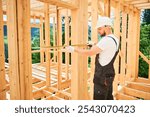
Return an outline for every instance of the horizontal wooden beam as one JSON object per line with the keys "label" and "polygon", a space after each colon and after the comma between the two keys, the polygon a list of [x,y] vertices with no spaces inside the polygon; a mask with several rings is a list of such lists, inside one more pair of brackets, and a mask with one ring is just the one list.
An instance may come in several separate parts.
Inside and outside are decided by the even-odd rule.
{"label": "horizontal wooden beam", "polygon": [[134,97],[129,95],[126,95],[122,93],[119,93],[116,95],[116,99],[119,100],[136,100],[138,99]]}
{"label": "horizontal wooden beam", "polygon": [[144,0],[140,1],[139,0],[135,1],[132,1],[128,4],[134,4],[135,6],[135,4],[148,3],[148,0]]}
{"label": "horizontal wooden beam", "polygon": [[142,7],[138,7],[138,9],[150,9],[150,7],[149,6],[146,6]]}
{"label": "horizontal wooden beam", "polygon": [[129,85],[128,83],[128,87],[134,89],[146,92],[150,93],[150,86],[141,84],[134,83],[130,83]]}
{"label": "horizontal wooden beam", "polygon": [[[131,2],[140,1],[144,1],[142,0],[124,0],[124,2]],[[148,3],[148,0],[147,1]]]}
{"label": "horizontal wooden beam", "polygon": [[63,7],[69,9],[73,10],[71,9],[77,9],[78,8],[77,5],[70,3],[58,0],[38,0],[38,1],[46,3],[53,5],[55,5],[59,7]]}
{"label": "horizontal wooden beam", "polygon": [[145,7],[149,6],[150,8],[150,3],[140,3],[142,4],[133,5],[136,7]]}
{"label": "horizontal wooden beam", "polygon": [[31,28],[40,28],[42,26],[39,24],[34,24],[32,23],[30,24]]}
{"label": "horizontal wooden beam", "polygon": [[148,84],[146,85],[150,85],[150,80],[146,78],[138,77],[138,79],[136,79],[136,82]]}
{"label": "horizontal wooden beam", "polygon": [[[39,24],[34,24],[32,23],[30,24],[31,28],[40,28],[42,26]],[[7,21],[3,21],[3,25],[7,25]]]}
{"label": "horizontal wooden beam", "polygon": [[144,100],[149,100],[150,98],[150,93],[142,91],[129,88],[125,87],[124,88],[124,93],[128,95],[136,97],[146,99]]}
{"label": "horizontal wooden beam", "polygon": [[[40,19],[40,17],[42,17],[44,21],[45,18],[41,16],[31,15],[30,18],[33,18]],[[6,15],[7,13],[7,11],[3,11],[3,15]]]}

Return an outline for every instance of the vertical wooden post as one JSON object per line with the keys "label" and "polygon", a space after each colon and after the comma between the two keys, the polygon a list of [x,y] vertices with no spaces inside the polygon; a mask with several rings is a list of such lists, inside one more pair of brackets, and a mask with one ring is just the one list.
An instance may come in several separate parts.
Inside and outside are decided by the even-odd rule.
{"label": "vertical wooden post", "polygon": [[122,32],[121,47],[121,73],[120,78],[121,76],[120,81],[121,79],[121,84],[124,85],[125,81],[125,70],[126,60],[125,62],[126,56],[126,41],[127,27],[127,14],[124,12],[122,12]]}
{"label": "vertical wooden post", "polygon": [[41,15],[40,17],[40,51],[41,49],[40,54],[40,61],[42,65],[44,62],[44,55],[43,48],[41,48],[43,46],[44,46],[43,33],[43,17]]}
{"label": "vertical wooden post", "polygon": [[[49,16],[49,4],[45,3],[45,44],[46,46],[50,46],[50,24],[49,21],[50,23]],[[50,51],[47,47],[46,52],[46,85],[48,88],[51,84],[51,77],[50,72],[51,74],[50,69],[50,52],[48,51]]]}
{"label": "vertical wooden post", "polygon": [[134,68],[133,73],[132,73],[134,78],[138,78],[138,70],[139,66],[138,68],[139,62],[139,52],[140,38],[140,10],[137,10],[136,14],[135,15],[135,21],[133,22],[137,25],[135,25],[136,29],[134,34],[135,38],[134,36],[135,40],[133,41],[135,41],[134,45],[135,44],[134,48],[135,46],[135,51],[132,52],[135,52],[135,59],[133,59],[133,61],[135,64],[134,63]]}
{"label": "vertical wooden post", "polygon": [[3,17],[2,4],[2,0],[0,0],[0,100],[5,100],[6,98],[6,94],[5,90],[6,86],[5,75],[5,62],[4,51],[5,51],[4,47],[4,43],[3,28]]}
{"label": "vertical wooden post", "polygon": [[17,41],[17,15],[16,17],[17,13],[17,1],[15,0],[7,0],[7,16],[8,20],[7,21],[8,37],[8,44],[9,60],[9,74],[10,82],[9,80],[10,84],[10,99],[21,99],[20,94],[20,88],[19,79],[20,81],[19,72],[19,55]]}
{"label": "vertical wooden post", "polygon": [[9,60],[10,70],[9,68],[10,87],[10,98],[13,99],[32,99],[32,84],[31,65],[31,47],[30,28],[30,0],[7,0],[7,11],[8,23],[7,21],[8,27],[8,40]]}
{"label": "vertical wooden post", "polygon": [[[114,34],[119,40],[120,38],[120,2],[116,2],[115,7],[115,14],[114,29]],[[116,58],[114,65],[115,71],[115,75],[116,73],[113,86],[114,90],[113,89],[114,93],[117,93],[118,91],[118,86],[119,72],[119,54]]]}
{"label": "vertical wooden post", "polygon": [[127,46],[127,76],[128,80],[131,80],[132,74],[131,75],[132,69],[132,59],[133,61],[132,54],[132,50],[133,52],[132,47],[132,43],[133,39],[132,41],[133,37],[133,21],[134,23],[133,18],[133,12],[132,10],[129,14],[128,27],[128,31]]}
{"label": "vertical wooden post", "polygon": [[104,14],[105,16],[104,11],[101,5],[101,1],[98,1],[98,5],[97,3],[98,7],[98,13],[102,16],[104,16]]}
{"label": "vertical wooden post", "polygon": [[[97,23],[98,17],[98,13],[97,8],[98,10],[98,3],[97,5],[98,1],[99,0],[94,0],[92,3],[92,15],[91,13],[92,19],[92,28],[90,29],[92,29],[91,33],[91,37],[92,41],[96,43],[98,40],[97,28],[96,30],[95,28]],[[95,56],[92,56],[91,59],[91,67],[90,80],[91,80],[90,83],[90,99],[93,99],[93,89],[94,91],[93,86],[93,81],[95,66]]]}
{"label": "vertical wooden post", "polygon": [[110,0],[105,0],[104,3],[104,15],[108,17],[110,17],[110,11],[111,9]]}
{"label": "vertical wooden post", "polygon": [[[68,14],[68,10],[66,10],[65,23],[65,44],[68,45],[69,45],[69,21]],[[65,58],[66,72],[66,79],[69,79],[69,53],[66,52],[65,54]]]}
{"label": "vertical wooden post", "polygon": [[[53,17],[53,46],[56,46],[56,28],[55,21],[55,17]],[[56,63],[56,50],[54,48],[53,52],[54,50],[54,56],[53,54],[54,59],[54,63]]]}
{"label": "vertical wooden post", "polygon": [[[71,85],[71,89],[72,99],[88,99],[87,96],[88,95],[87,88],[87,57],[82,55],[76,54],[78,53],[73,53],[72,55],[72,59],[71,63],[72,63]],[[72,10],[72,44],[82,44],[86,43],[88,34],[88,18],[87,14],[88,4],[88,0],[78,0],[78,2],[79,8],[75,10]]]}
{"label": "vertical wooden post", "polygon": [[[57,45],[60,46],[62,45],[62,20],[60,10],[57,9]],[[57,68],[58,71],[57,76],[58,80],[57,85],[58,90],[62,89],[61,88],[62,78],[62,74],[61,76],[62,72],[62,52],[58,51],[58,50],[57,48],[58,54],[57,58],[58,56],[57,60],[58,70]]]}

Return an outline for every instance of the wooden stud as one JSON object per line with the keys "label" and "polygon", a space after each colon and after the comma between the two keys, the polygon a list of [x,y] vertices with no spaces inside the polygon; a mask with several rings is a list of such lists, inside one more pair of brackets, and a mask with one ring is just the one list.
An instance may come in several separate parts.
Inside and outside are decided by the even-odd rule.
{"label": "wooden stud", "polygon": [[9,59],[9,63],[10,67],[9,69],[10,87],[10,95],[11,99],[32,99],[32,88],[31,65],[31,49],[30,26],[30,1],[28,0],[7,0],[7,11],[8,23],[7,21],[8,27],[8,41]]}
{"label": "wooden stud", "polygon": [[19,99],[21,98],[20,95],[19,73],[18,56],[19,56],[17,44],[17,35],[16,14],[17,14],[15,9],[17,9],[16,2],[15,0],[10,0],[12,1],[7,0],[7,19],[8,17],[7,21],[8,37],[8,43],[9,47],[8,45],[9,57],[9,74],[10,82],[9,80],[10,84],[10,99]]}
{"label": "wooden stud", "polygon": [[127,73],[127,78],[129,78],[129,80],[130,80],[132,76],[131,71],[132,73],[131,69],[132,71],[132,65],[133,63],[131,62],[135,59],[132,58],[132,50],[133,52],[132,47],[133,32],[133,21],[134,23],[133,18],[133,13],[132,11],[129,15],[128,27],[128,31],[127,46],[127,66],[128,64]]}
{"label": "wooden stud", "polygon": [[[57,18],[53,17],[53,46],[56,46],[56,26],[55,19]],[[54,63],[56,63],[56,57],[57,59],[56,54],[56,50],[54,50],[54,57],[53,55],[54,59]]]}
{"label": "wooden stud", "polygon": [[31,56],[31,45],[30,22],[30,0],[17,0],[17,9],[18,13],[17,14],[17,18],[18,34],[19,46],[18,50],[19,54],[19,63],[20,83],[21,99],[25,99],[27,100],[32,99],[32,76],[31,63],[32,65]]}
{"label": "wooden stud", "polygon": [[[62,20],[60,10],[57,9],[57,46],[62,46]],[[59,91],[61,89],[62,77],[61,75],[62,71],[62,67],[61,69],[62,65],[62,52],[58,51],[57,56],[58,54],[57,58],[57,62],[58,68],[57,69],[58,71],[57,80],[58,78],[57,87]]]}
{"label": "wooden stud", "polygon": [[3,28],[3,19],[2,4],[2,0],[0,0],[0,100],[5,100],[6,98],[6,90],[5,92],[6,87],[5,74],[5,67],[4,62],[5,64],[4,50],[5,50],[4,47],[4,43]]}
{"label": "wooden stud", "polygon": [[[50,46],[50,25],[49,20],[50,22],[49,13],[49,4],[45,4],[47,3],[43,4],[46,6],[44,6],[45,10],[45,44],[46,46]],[[50,72],[51,74],[50,65],[50,55],[49,51],[50,51],[47,47],[46,52],[46,85],[47,87],[51,86],[51,77]]]}
{"label": "wooden stud", "polygon": [[98,11],[101,16],[104,16],[104,10],[102,8],[101,3],[102,2],[98,1]]}
{"label": "wooden stud", "polygon": [[[132,65],[131,70],[131,75],[135,80],[136,76],[135,78],[136,72],[135,74],[136,70],[136,67],[139,67],[135,65],[138,63],[135,63],[139,60],[137,58],[137,54],[139,50],[139,48],[137,51],[137,42],[138,42],[140,37],[137,38],[137,34],[138,35],[136,30],[133,34],[132,32],[132,38],[130,38],[132,41],[132,49],[131,54],[132,52],[131,57],[132,60],[131,61]],[[134,13],[133,16],[132,25],[130,25],[128,26],[137,27],[137,23],[141,23],[137,21],[138,19],[136,17],[136,13]]]}
{"label": "wooden stud", "polygon": [[104,0],[104,15],[108,17],[110,17],[110,11],[111,9],[110,0]]}
{"label": "wooden stud", "polygon": [[[46,44],[44,44],[43,33],[43,19],[41,15],[40,20],[40,47],[42,47]],[[40,63],[43,64],[44,62],[44,55],[43,48],[40,48]]]}
{"label": "wooden stud", "polygon": [[135,15],[136,19],[137,23],[136,21],[136,28],[137,26],[136,30],[135,39],[136,43],[135,54],[135,58],[136,62],[134,68],[135,71],[133,71],[133,76],[136,78],[138,78],[138,73],[139,69],[138,65],[139,67],[139,53],[140,39],[140,11],[137,11],[136,13],[136,17]]}
{"label": "wooden stud", "polygon": [[[68,10],[66,10],[65,23],[65,44],[68,45],[69,45],[69,21],[68,14]],[[69,53],[67,52],[65,53],[65,57],[66,71],[66,78],[68,81],[69,77]]]}
{"label": "wooden stud", "polygon": [[[78,100],[84,99],[88,99],[87,84],[87,57],[82,55],[76,54],[78,53],[73,53],[72,55],[72,59],[71,63],[72,63],[71,84],[71,89],[72,99],[80,99]],[[72,10],[72,37],[70,37],[74,40],[72,40],[72,44],[82,44],[86,43],[88,34],[88,18],[87,14],[88,4],[88,0],[78,0],[79,8],[78,10]]]}
{"label": "wooden stud", "polygon": [[[115,14],[114,29],[114,34],[120,41],[120,2],[117,2],[116,5],[115,10]],[[116,73],[113,85],[113,89],[114,87],[113,92],[114,94],[118,92],[118,85],[119,71],[119,56],[117,56],[115,62],[114,61],[115,75]]]}
{"label": "wooden stud", "polygon": [[36,24],[36,17],[34,13],[33,18],[33,24]]}
{"label": "wooden stud", "polygon": [[121,83],[124,87],[125,83],[125,72],[126,68],[125,70],[126,59],[125,61],[126,57],[126,42],[127,28],[127,14],[124,12],[122,12],[122,32],[121,47],[121,55],[122,53],[121,60],[121,77],[120,81],[121,79]]}
{"label": "wooden stud", "polygon": [[[97,34],[98,36],[97,32],[97,29],[95,29],[97,22],[98,18],[98,14],[97,10],[98,6],[97,4],[98,0],[94,0],[92,3],[92,15],[91,13],[92,19],[92,26],[91,30],[92,28],[91,34],[91,38],[93,42],[97,42],[98,41]],[[94,72],[95,68],[95,56],[92,56],[91,59],[91,66],[90,81],[90,99],[93,99],[93,89],[94,91],[93,86],[93,78],[94,74],[95,70]]]}

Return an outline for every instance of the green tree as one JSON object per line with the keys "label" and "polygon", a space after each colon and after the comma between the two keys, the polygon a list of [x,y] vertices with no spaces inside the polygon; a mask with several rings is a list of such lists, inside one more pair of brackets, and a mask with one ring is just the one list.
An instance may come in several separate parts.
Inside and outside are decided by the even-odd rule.
{"label": "green tree", "polygon": [[[141,25],[140,36],[140,50],[149,60],[150,58],[150,24],[148,25]],[[142,77],[146,77],[147,79],[148,75],[148,72],[149,66],[140,56],[139,63],[139,76]]]}
{"label": "green tree", "polygon": [[[150,58],[150,18],[149,20],[150,16],[150,9],[147,9],[143,11],[142,14],[142,20],[140,34],[140,50],[149,60]],[[148,64],[140,57],[139,60],[139,76],[142,77],[146,77],[147,79],[148,75],[148,70],[150,69]]]}
{"label": "green tree", "polygon": [[150,24],[150,9],[146,9],[145,11],[144,9],[143,16],[143,22],[146,24]]}

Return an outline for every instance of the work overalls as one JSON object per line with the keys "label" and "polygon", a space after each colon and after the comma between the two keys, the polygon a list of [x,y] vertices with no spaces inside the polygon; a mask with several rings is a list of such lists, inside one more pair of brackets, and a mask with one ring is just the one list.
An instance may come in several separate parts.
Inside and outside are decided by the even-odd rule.
{"label": "work overalls", "polygon": [[[101,66],[99,62],[99,54],[96,55],[95,62],[95,70],[93,82],[94,82],[94,100],[113,100],[113,94],[112,96],[113,88],[113,82],[115,74],[115,72],[113,64],[119,51],[118,50],[120,49],[118,49],[115,54],[113,58],[110,63],[104,66]],[[108,36],[109,38],[113,39],[117,47],[117,43],[116,40],[112,37]]]}

